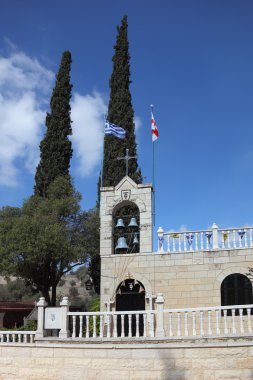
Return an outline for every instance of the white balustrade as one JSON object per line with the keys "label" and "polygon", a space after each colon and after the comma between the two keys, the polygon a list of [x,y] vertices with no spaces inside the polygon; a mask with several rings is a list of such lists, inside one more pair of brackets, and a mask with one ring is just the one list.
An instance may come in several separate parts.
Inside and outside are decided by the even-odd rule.
{"label": "white balustrade", "polygon": [[7,343],[30,344],[34,343],[35,333],[35,331],[0,331],[0,343],[2,344]]}
{"label": "white balustrade", "polygon": [[253,305],[239,305],[237,306],[207,307],[201,308],[175,309],[165,309],[164,311],[166,323],[165,326],[165,337],[172,339],[196,338],[207,337],[209,338],[221,336],[238,336],[236,337],[252,335]]}
{"label": "white balustrade", "polygon": [[249,247],[253,247],[253,227],[233,228],[219,229],[217,225],[214,223],[211,229],[207,230],[177,232],[164,232],[160,226],[158,230],[158,252],[163,254],[167,252],[172,253],[181,253],[185,252],[224,249],[245,249]]}

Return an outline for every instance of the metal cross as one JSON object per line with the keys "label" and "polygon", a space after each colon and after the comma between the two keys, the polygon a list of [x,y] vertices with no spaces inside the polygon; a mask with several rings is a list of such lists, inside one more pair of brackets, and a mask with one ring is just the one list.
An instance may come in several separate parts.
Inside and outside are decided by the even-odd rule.
{"label": "metal cross", "polygon": [[128,176],[128,163],[130,159],[138,158],[135,156],[129,156],[129,149],[126,149],[126,156],[124,157],[118,157],[117,160],[125,160],[126,162],[126,176]]}

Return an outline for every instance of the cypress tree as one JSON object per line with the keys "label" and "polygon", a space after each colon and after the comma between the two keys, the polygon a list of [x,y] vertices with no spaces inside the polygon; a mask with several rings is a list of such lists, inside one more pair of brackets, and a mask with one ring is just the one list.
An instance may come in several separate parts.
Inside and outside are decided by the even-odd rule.
{"label": "cypress tree", "polygon": [[37,168],[35,178],[35,186],[34,188],[35,194],[46,198],[49,185],[59,176],[69,176],[70,161],[72,156],[72,144],[68,137],[68,136],[72,134],[70,112],[71,111],[70,104],[72,86],[70,82],[71,54],[69,51],[65,51],[62,56],[60,67],[56,79],[56,83],[52,95],[50,104],[51,112],[46,115],[46,123],[47,131],[40,145],[40,162]]}
{"label": "cypress tree", "polygon": [[[135,140],[134,109],[133,111],[130,89],[130,61],[128,37],[127,32],[128,27],[127,16],[124,16],[120,25],[117,29],[118,33],[115,47],[115,53],[112,59],[113,63],[113,70],[110,81],[110,97],[107,120],[125,129],[126,135],[125,140],[120,140],[115,137],[110,135],[104,137],[104,150],[103,173],[103,186],[115,186],[125,175],[126,168],[124,160],[117,161],[117,157],[124,157],[128,147],[130,156],[137,156],[137,148]],[[129,176],[137,183],[142,183],[142,176],[138,164],[137,159],[133,159],[129,161]]]}

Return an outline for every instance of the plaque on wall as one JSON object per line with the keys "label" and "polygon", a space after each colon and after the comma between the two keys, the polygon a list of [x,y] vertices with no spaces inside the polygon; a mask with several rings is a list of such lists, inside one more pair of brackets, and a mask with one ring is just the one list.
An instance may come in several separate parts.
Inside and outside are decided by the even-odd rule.
{"label": "plaque on wall", "polygon": [[61,329],[61,308],[57,307],[49,307],[45,309],[45,329]]}
{"label": "plaque on wall", "polygon": [[131,195],[131,190],[122,190],[121,194],[122,198],[122,200],[129,200]]}

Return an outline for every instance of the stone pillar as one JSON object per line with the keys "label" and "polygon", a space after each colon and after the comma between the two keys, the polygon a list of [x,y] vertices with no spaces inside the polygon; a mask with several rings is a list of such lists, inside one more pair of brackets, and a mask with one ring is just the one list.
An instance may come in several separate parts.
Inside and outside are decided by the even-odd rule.
{"label": "stone pillar", "polygon": [[212,227],[213,239],[213,249],[217,249],[219,248],[218,237],[218,227],[216,223],[213,223]]}
{"label": "stone pillar", "polygon": [[38,312],[37,321],[37,328],[35,336],[35,339],[40,339],[44,337],[44,316],[45,308],[47,305],[47,304],[44,297],[41,297],[37,303]]}
{"label": "stone pillar", "polygon": [[162,293],[158,293],[157,296],[156,300],[157,308],[157,320],[156,331],[155,336],[159,338],[163,337],[165,336],[164,325],[164,311],[163,313],[164,307],[164,298]]}
{"label": "stone pillar", "polygon": [[68,298],[69,297],[63,297],[63,298],[60,304],[61,308],[61,329],[59,333],[59,338],[64,339],[68,338],[70,336],[69,325],[69,319],[67,313],[69,312],[69,308],[70,304]]}
{"label": "stone pillar", "polygon": [[162,227],[159,227],[157,231],[158,235],[158,252],[160,253],[164,252],[164,231]]}

